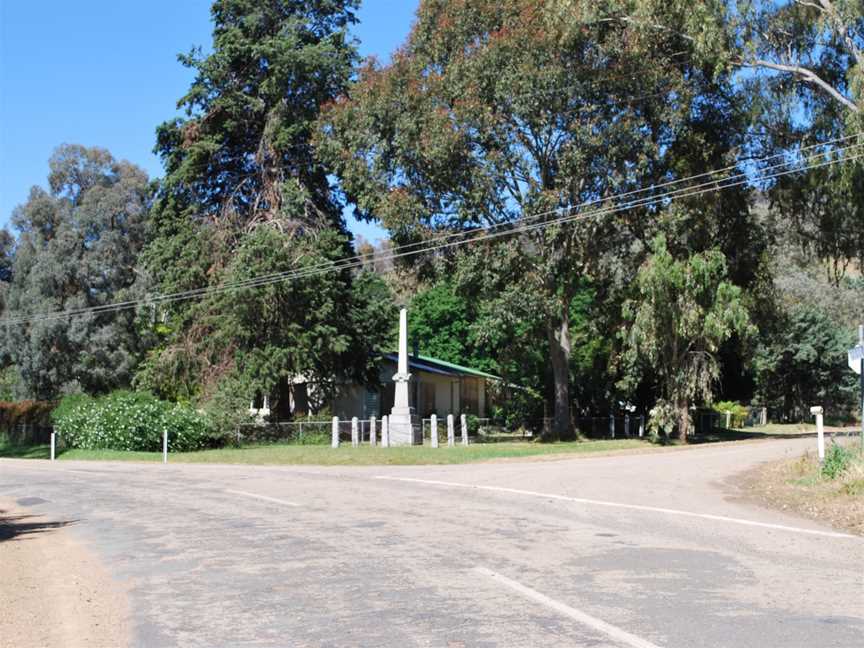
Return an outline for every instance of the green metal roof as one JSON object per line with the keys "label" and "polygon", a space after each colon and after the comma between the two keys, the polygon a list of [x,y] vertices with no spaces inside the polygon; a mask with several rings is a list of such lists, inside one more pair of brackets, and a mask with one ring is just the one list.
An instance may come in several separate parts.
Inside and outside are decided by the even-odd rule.
{"label": "green metal roof", "polygon": [[[480,370],[448,362],[429,356],[419,354],[415,355],[409,352],[409,364],[412,359],[428,363],[432,363],[446,369],[448,369],[454,372],[497,380],[503,380],[498,376],[487,373]],[[398,352],[396,351],[385,354],[394,362],[398,360]]]}
{"label": "green metal roof", "polygon": [[431,362],[456,371],[467,374],[497,380],[501,380],[500,377],[475,369],[448,362],[435,358],[418,354],[416,357],[420,360],[427,362]]}

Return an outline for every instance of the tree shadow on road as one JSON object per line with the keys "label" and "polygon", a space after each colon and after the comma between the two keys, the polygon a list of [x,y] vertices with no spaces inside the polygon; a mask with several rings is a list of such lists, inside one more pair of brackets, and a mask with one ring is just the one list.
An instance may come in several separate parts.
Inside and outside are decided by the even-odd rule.
{"label": "tree shadow on road", "polygon": [[22,514],[14,513],[0,508],[0,542],[23,539],[34,535],[52,531],[74,524],[78,520],[56,521],[47,521],[42,515]]}

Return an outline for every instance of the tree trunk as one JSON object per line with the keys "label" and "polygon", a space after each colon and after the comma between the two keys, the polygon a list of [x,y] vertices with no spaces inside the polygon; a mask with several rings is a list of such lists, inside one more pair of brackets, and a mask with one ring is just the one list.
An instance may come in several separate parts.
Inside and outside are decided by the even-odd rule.
{"label": "tree trunk", "polygon": [[550,322],[548,329],[548,334],[550,350],[550,363],[553,371],[554,387],[554,398],[553,433],[554,438],[562,440],[574,438],[571,422],[570,411],[569,364],[571,352],[569,326],[569,319],[566,312],[559,322]]}
{"label": "tree trunk", "polygon": [[682,398],[677,400],[678,420],[678,432],[679,440],[684,443],[687,443],[689,431],[689,403],[687,399]]}

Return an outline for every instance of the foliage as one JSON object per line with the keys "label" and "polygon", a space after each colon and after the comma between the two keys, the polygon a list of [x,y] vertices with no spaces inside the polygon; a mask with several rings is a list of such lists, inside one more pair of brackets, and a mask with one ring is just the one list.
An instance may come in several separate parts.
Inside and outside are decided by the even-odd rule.
{"label": "foliage", "polygon": [[668,250],[665,236],[659,234],[652,243],[652,254],[638,273],[634,298],[624,304],[624,315],[630,325],[625,337],[627,361],[630,367],[649,366],[659,384],[665,421],[670,406],[676,407],[679,438],[685,441],[690,425],[689,407],[693,400],[711,401],[712,385],[720,375],[716,355],[719,345],[735,334],[747,334],[750,330],[748,314],[739,288],[728,282],[725,258],[716,250],[691,255],[684,260],[676,260]]}
{"label": "foliage", "polygon": [[321,220],[338,223],[338,212],[332,199],[326,170],[316,159],[310,143],[310,132],[321,105],[337,96],[347,83],[356,54],[346,30],[353,22],[358,0],[330,0],[312,3],[301,0],[276,0],[264,3],[253,0],[214,0],[211,13],[214,26],[212,52],[204,57],[198,47],[178,59],[197,74],[188,92],[177,103],[187,116],[163,123],[158,129],[156,150],[166,164],[165,197],[178,202],[161,202],[158,211],[181,211],[184,204],[194,205],[197,218],[208,218],[236,226],[272,220],[309,225]]}
{"label": "foliage", "polygon": [[156,451],[161,449],[163,432],[168,432],[169,450],[181,452],[200,449],[213,444],[212,427],[206,417],[187,406],[161,401],[145,392],[116,391],[99,398],[79,395],[65,397],[52,415],[55,430],[69,447],[84,449],[107,449],[131,451]]}
{"label": "foliage", "polygon": [[[151,189],[145,172],[128,162],[115,160],[106,150],[65,144],[57,148],[50,159],[49,192],[34,186],[26,203],[13,210],[12,223],[19,233],[12,272],[14,279],[6,291],[6,318],[33,316],[49,312],[96,307],[138,295],[135,267],[144,239]],[[5,327],[4,354],[18,368],[26,397],[52,399],[65,392],[81,390],[98,393],[128,384],[149,337],[137,333],[135,312],[110,310],[68,318],[39,318]]]}
{"label": "foliage", "polygon": [[[9,443],[16,445],[39,438],[44,438],[51,421],[51,413],[57,403],[40,401],[19,401],[15,402],[0,402],[0,437],[5,437]],[[37,429],[16,428],[20,425],[33,426]]]}
{"label": "foliage", "polygon": [[826,452],[824,460],[822,464],[821,471],[822,476],[832,480],[836,479],[844,474],[851,464],[854,458],[853,452],[844,446],[834,443],[832,443]]}
{"label": "foliage", "polygon": [[[381,220],[399,244],[422,240],[433,231],[461,232],[485,225],[504,229],[536,214],[537,220],[592,212],[577,206],[614,207],[616,194],[728,163],[738,128],[728,80],[703,58],[687,58],[695,44],[680,35],[693,15],[692,2],[657,7],[652,16],[664,29],[646,33],[628,21],[598,19],[595,3],[571,2],[559,13],[562,3],[510,0],[494,3],[422,2],[412,35],[386,68],[368,62],[349,96],[325,111],[318,140],[320,152],[334,168],[361,217]],[[571,306],[586,278],[600,285],[627,280],[630,270],[620,260],[631,251],[639,252],[648,213],[655,216],[656,207],[542,227],[475,245],[476,266],[487,266],[470,276],[478,284],[489,278],[495,287],[510,279],[506,293],[481,286],[482,295],[500,294],[489,300],[520,314],[530,300],[532,313],[526,327],[541,323],[532,345],[546,353],[557,436],[571,435]],[[720,201],[689,200],[689,209],[722,213],[722,219],[701,218],[692,238],[695,246],[735,234],[746,252],[752,249],[739,226],[747,210],[743,192],[730,192]],[[420,270],[428,259],[415,262]]]}
{"label": "foliage", "polygon": [[733,401],[721,401],[713,404],[713,410],[722,415],[721,423],[725,425],[725,416],[728,412],[730,416],[730,428],[737,428],[743,427],[749,412],[748,407]]}
{"label": "foliage", "polygon": [[803,420],[809,416],[809,408],[814,405],[822,405],[830,416],[843,416],[853,409],[856,401],[857,377],[847,366],[847,351],[855,342],[854,329],[847,328],[818,308],[802,304],[782,313],[777,329],[763,338],[756,350],[754,361],[757,379],[757,395],[767,406],[780,409],[784,419]]}
{"label": "foliage", "polygon": [[[370,359],[386,339],[389,294],[377,278],[334,267],[335,261],[351,255],[351,243],[342,219],[339,195],[331,189],[327,167],[316,158],[310,135],[322,105],[340,95],[349,80],[356,54],[346,30],[354,21],[357,0],[333,0],[311,3],[298,0],[216,0],[211,7],[214,27],[212,52],[205,56],[197,49],[179,59],[197,75],[180,104],[187,116],[160,125],[156,150],[166,167],[166,177],[154,208],[152,239],[145,253],[146,268],[162,292],[246,282],[244,289],[216,293],[195,304],[172,304],[160,312],[164,323],[158,347],[149,355],[135,383],[168,398],[207,403],[221,430],[236,428],[254,393],[270,393],[272,407],[286,418],[289,396],[298,375],[317,385],[316,393],[324,399],[337,376],[370,380]],[[264,285],[252,281],[262,276],[281,276],[282,280]]]}
{"label": "foliage", "polygon": [[456,292],[452,283],[446,280],[440,280],[414,295],[410,305],[411,323],[411,335],[422,353],[448,362],[479,368],[479,359],[473,352],[470,327],[470,313],[468,301]]}
{"label": "foliage", "polygon": [[655,442],[658,441],[661,435],[666,438],[670,437],[676,428],[680,429],[682,415],[688,417],[685,423],[689,429],[692,422],[689,418],[689,410],[683,414],[677,409],[673,403],[666,399],[660,398],[650,411],[647,427],[650,439]]}

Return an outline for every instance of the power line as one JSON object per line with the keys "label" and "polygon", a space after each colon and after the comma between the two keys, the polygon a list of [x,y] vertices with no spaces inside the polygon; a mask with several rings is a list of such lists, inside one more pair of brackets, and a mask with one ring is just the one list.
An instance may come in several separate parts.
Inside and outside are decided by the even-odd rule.
{"label": "power line", "polygon": [[[604,202],[637,195],[646,192],[674,186],[682,183],[705,178],[736,169],[739,165],[735,164],[729,166],[680,179],[668,181],[618,194],[610,197],[593,199],[571,206],[549,210],[524,217],[520,222],[521,224],[566,211],[573,211]],[[397,250],[404,251],[415,248],[426,247],[432,242],[467,236],[473,233],[498,229],[513,230],[513,221],[473,229],[440,234],[421,241],[405,244],[391,248],[391,251]],[[859,135],[849,135],[824,142],[803,147],[800,152],[846,141]],[[342,261],[364,261],[362,254],[335,261],[327,262],[314,266],[306,267],[303,272],[317,268],[332,268],[334,263]],[[248,280],[229,284],[236,285],[247,282],[284,276],[297,271],[291,270],[256,277]],[[853,148],[851,145],[812,155],[803,159],[810,160]],[[759,159],[759,163],[782,157],[788,157],[786,152]],[[750,178],[749,174],[743,172],[723,179],[725,181],[742,178]],[[789,163],[784,162],[763,168],[762,172],[784,167]],[[688,190],[713,185],[716,180],[685,188]],[[669,196],[685,190],[679,189],[674,192],[663,194],[659,197]],[[193,293],[214,289],[210,287],[189,291]],[[154,296],[154,301],[160,299]]]}
{"label": "power line", "polygon": [[[579,205],[551,210],[532,215],[517,223],[505,223],[464,232],[452,233],[425,241],[392,248],[381,260],[390,260],[529,231],[554,225],[600,217],[668,201],[691,197],[743,185],[755,181],[764,181],[799,172],[802,168],[795,168],[773,174],[752,177],[745,173],[630,201],[617,205],[532,223],[542,217],[572,211],[591,204],[596,204],[600,199],[585,202]],[[363,256],[354,256],[305,268],[286,271],[213,287],[204,287],[187,291],[78,309],[37,314],[10,319],[0,320],[0,324],[8,325],[52,320],[84,315],[121,311],[143,305],[170,303],[263,286],[290,280],[358,267],[365,263]],[[804,168],[814,169],[864,157],[863,142],[803,158],[807,161],[830,154],[844,153],[855,149],[856,155],[830,160]],[[614,199],[709,176],[735,167],[726,168],[621,194]],[[456,236],[465,238],[436,245],[439,240],[446,240]],[[787,165],[783,163],[764,169],[769,170]],[[827,144],[821,143],[801,150]],[[848,140],[851,136],[837,140]]]}

